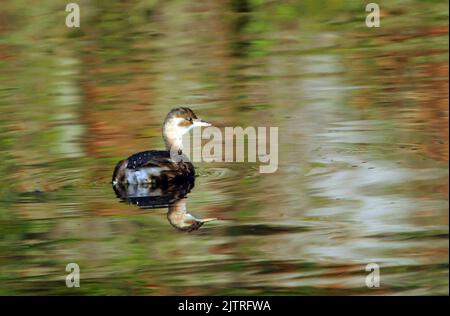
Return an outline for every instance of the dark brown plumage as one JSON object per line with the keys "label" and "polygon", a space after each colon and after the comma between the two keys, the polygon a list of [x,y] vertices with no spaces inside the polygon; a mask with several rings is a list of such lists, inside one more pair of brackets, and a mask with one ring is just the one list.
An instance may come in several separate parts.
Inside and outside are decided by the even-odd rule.
{"label": "dark brown plumage", "polygon": [[112,181],[122,183],[126,182],[126,170],[142,170],[146,168],[158,168],[162,170],[160,176],[154,176],[153,180],[161,183],[179,180],[181,181],[186,179],[195,177],[195,169],[192,163],[188,161],[183,161],[177,162],[171,159],[169,151],[153,150],[149,151],[146,151],[134,154],[127,159],[120,161],[116,166],[113,174]]}

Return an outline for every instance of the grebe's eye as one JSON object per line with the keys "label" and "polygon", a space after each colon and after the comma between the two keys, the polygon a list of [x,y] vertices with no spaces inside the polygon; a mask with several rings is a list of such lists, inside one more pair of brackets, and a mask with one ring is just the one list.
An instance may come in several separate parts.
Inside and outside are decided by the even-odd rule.
{"label": "grebe's eye", "polygon": [[191,122],[194,120],[190,117],[186,119],[190,122]]}

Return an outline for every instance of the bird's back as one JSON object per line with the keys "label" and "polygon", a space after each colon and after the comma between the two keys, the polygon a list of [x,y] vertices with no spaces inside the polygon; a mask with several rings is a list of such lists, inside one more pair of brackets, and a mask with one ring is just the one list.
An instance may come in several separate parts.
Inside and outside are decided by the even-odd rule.
{"label": "bird's back", "polygon": [[114,170],[112,179],[113,183],[130,183],[134,184],[155,182],[160,181],[171,181],[184,178],[191,178],[195,176],[195,170],[192,164],[186,158],[178,162],[171,159],[169,151],[155,150],[150,150],[133,154],[125,160],[119,161]]}

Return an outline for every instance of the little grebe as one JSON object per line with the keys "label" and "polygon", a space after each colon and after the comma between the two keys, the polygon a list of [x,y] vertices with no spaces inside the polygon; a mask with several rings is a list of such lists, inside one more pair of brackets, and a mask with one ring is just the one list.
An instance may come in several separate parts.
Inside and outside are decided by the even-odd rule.
{"label": "little grebe", "polygon": [[199,119],[191,109],[182,107],[171,110],[164,119],[163,130],[163,138],[166,146],[166,150],[153,150],[136,153],[125,160],[119,161],[114,170],[112,178],[113,184],[139,184],[165,182],[188,179],[195,177],[195,170],[193,165],[183,153],[182,136],[194,127],[211,126],[211,124]]}

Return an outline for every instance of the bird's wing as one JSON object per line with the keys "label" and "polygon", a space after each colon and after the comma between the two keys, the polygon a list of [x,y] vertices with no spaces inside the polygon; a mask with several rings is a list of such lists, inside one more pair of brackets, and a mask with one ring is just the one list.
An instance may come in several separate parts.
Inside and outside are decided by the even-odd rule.
{"label": "bird's wing", "polygon": [[127,159],[127,169],[137,169],[147,167],[161,167],[168,166],[174,163],[171,159],[168,151],[162,151],[153,150],[149,151],[146,151],[134,154]]}

